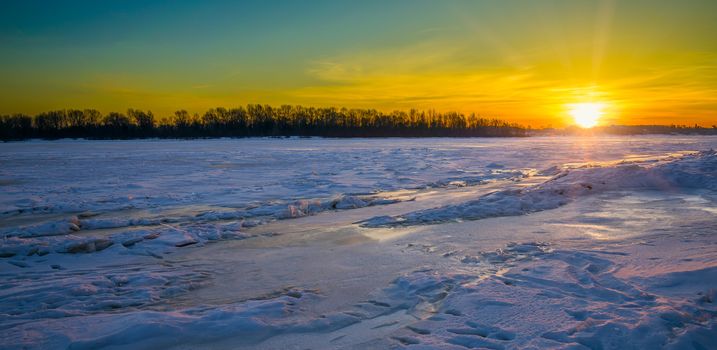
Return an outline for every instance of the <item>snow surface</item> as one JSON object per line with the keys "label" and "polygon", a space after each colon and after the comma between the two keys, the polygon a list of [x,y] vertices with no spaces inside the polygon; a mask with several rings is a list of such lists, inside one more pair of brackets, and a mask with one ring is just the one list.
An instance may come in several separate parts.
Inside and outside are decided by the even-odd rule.
{"label": "snow surface", "polygon": [[366,348],[472,348],[717,349],[717,158],[715,137],[640,136],[626,137],[497,139],[261,139],[170,141],[38,141],[0,144],[0,348],[82,349],[221,348],[297,349]]}

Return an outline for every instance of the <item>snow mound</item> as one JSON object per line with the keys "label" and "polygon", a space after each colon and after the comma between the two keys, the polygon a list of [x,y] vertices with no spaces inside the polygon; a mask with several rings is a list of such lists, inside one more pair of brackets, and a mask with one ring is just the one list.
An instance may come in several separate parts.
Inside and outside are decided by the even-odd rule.
{"label": "snow mound", "polygon": [[[413,212],[398,216],[379,216],[360,222],[362,227],[385,227],[430,224],[460,220],[475,220],[492,217],[515,216],[540,211],[554,209],[586,196],[612,191],[641,190],[676,191],[687,189],[696,189],[717,191],[717,153],[713,150],[697,153],[661,162],[651,162],[641,165],[629,163],[603,167],[589,166],[572,169],[565,169],[544,183],[523,189],[512,189],[495,192],[466,203]],[[549,173],[554,172],[552,168]]]}
{"label": "snow mound", "polygon": [[[184,247],[194,245],[200,246],[211,241],[251,238],[255,236],[241,232],[242,228],[256,226],[273,220],[288,219],[314,215],[325,211],[358,209],[369,206],[393,204],[403,200],[376,195],[353,196],[349,195],[341,195],[326,199],[299,200],[290,202],[280,201],[229,211],[205,211],[199,214],[178,216],[129,218],[121,216],[115,216],[107,218],[100,215],[82,215],[31,225],[12,226],[0,229],[0,237],[4,238],[0,243],[0,258],[42,255],[49,253],[95,253],[114,246],[132,250],[137,246],[151,250],[153,254],[166,252],[168,247]],[[108,236],[95,234],[94,230],[113,229],[117,232]]]}

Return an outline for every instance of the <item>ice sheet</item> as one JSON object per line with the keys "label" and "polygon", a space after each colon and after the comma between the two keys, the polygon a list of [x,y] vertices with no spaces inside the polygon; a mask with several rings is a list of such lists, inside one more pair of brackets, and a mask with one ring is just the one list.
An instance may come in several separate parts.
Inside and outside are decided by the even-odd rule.
{"label": "ice sheet", "polygon": [[0,144],[0,234],[0,344],[4,348],[327,348],[579,348],[716,348],[717,232],[717,154],[717,137],[634,137],[494,139],[272,139],[157,141],[40,141]]}

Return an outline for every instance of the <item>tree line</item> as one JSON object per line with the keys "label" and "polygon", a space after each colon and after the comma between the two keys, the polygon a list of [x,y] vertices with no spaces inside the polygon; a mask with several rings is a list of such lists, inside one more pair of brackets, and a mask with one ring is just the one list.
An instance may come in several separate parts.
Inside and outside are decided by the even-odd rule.
{"label": "tree line", "polygon": [[649,135],[653,134],[676,135],[717,135],[717,124],[710,127],[704,127],[697,124],[691,126],[671,124],[673,125],[616,125],[598,126],[588,129],[583,129],[575,126],[562,129],[548,129],[534,130],[530,133],[535,136],[556,135]]}
{"label": "tree line", "polygon": [[677,125],[674,124],[670,125],[630,125],[632,126],[614,125],[597,128],[602,132],[615,135],[633,135],[656,134],[696,135],[717,135],[717,125],[713,125],[710,127],[703,127],[696,124],[692,126],[684,125]]}
{"label": "tree line", "polygon": [[201,115],[189,113],[185,110],[179,110],[169,117],[158,118],[150,111],[128,109],[126,113],[114,112],[103,114],[94,109],[72,109],[48,111],[32,116],[23,114],[5,115],[0,116],[0,140],[19,140],[33,138],[55,139],[60,138],[124,139],[135,138],[177,138],[295,136],[350,137],[470,137],[476,136],[493,137],[527,136],[531,129],[496,119],[484,118],[476,115],[453,112],[419,111],[419,110],[384,112],[371,109],[323,108],[283,105],[277,108],[268,105],[250,104],[245,107],[209,109]]}

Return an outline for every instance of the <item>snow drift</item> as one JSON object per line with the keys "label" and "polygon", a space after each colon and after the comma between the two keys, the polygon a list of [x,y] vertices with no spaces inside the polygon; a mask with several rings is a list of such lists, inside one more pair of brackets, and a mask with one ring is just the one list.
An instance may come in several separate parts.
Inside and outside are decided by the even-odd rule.
{"label": "snow drift", "polygon": [[714,149],[660,162],[640,164],[632,163],[623,163],[612,166],[587,166],[571,169],[565,169],[544,183],[523,189],[514,189],[495,192],[466,203],[413,212],[398,216],[382,216],[371,218],[359,223],[364,227],[385,227],[430,224],[460,220],[475,220],[492,217],[513,216],[557,208],[583,197],[610,191],[653,190],[668,192],[690,189],[707,190],[717,190],[717,155]]}

